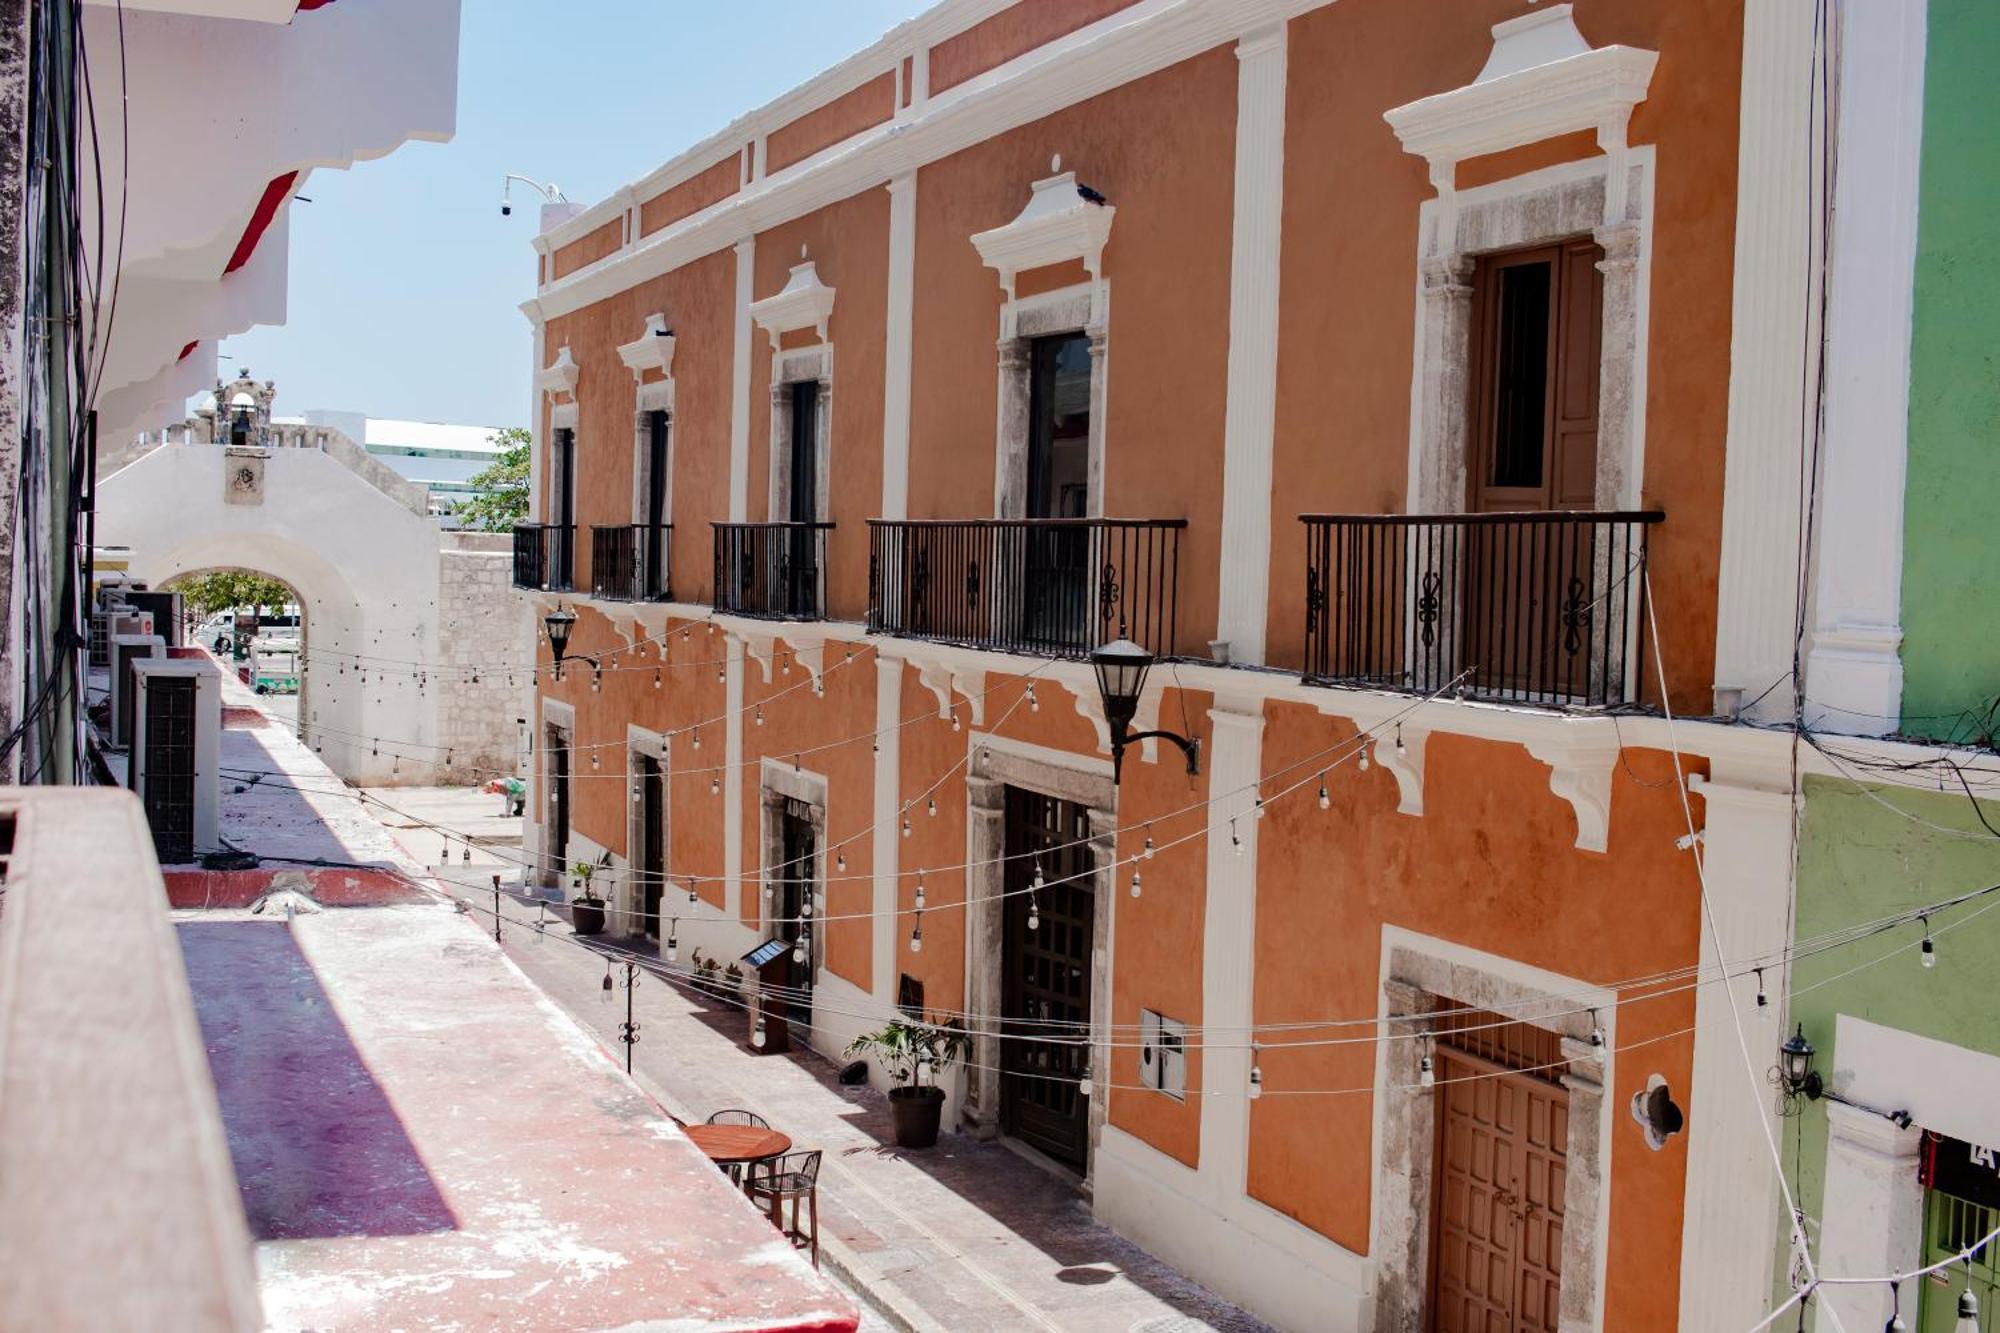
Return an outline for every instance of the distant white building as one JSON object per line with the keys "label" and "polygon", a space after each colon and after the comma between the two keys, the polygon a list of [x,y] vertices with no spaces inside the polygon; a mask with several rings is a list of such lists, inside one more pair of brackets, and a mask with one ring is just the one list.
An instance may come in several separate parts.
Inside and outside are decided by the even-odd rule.
{"label": "distant white building", "polygon": [[480,492],[469,480],[494,462],[500,450],[493,440],[498,427],[374,418],[361,413],[315,408],[297,418],[275,417],[275,422],[337,429],[408,480],[429,488],[432,511],[445,529],[459,526],[455,511]]}

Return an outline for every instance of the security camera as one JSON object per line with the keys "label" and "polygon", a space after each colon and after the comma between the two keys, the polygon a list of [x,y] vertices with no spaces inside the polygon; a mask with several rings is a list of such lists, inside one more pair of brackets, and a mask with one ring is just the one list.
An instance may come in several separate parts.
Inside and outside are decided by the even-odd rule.
{"label": "security camera", "polygon": [[503,217],[511,215],[511,203],[503,199],[501,206],[501,213]]}

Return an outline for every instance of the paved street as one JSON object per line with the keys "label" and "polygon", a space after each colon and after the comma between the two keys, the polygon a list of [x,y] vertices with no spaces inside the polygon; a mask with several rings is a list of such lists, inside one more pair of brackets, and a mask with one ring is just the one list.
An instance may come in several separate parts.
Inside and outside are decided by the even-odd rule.
{"label": "paved street", "polygon": [[[1264,1325],[1158,1262],[1098,1223],[1073,1189],[999,1145],[948,1133],[934,1151],[908,1152],[892,1147],[887,1100],[873,1089],[840,1087],[829,1062],[811,1053],[755,1058],[740,1046],[741,1016],[734,1010],[644,974],[635,1004],[643,1038],[635,1050],[635,1074],[672,1112],[692,1122],[724,1107],[752,1108],[803,1146],[826,1150],[821,1179],[822,1254],[827,1265],[877,1302],[899,1327],[967,1333],[1030,1328],[1158,1333],[1184,1329],[1258,1330]],[[544,991],[615,1052],[625,1007],[604,1001],[602,958],[573,944],[564,923],[552,917],[545,933],[536,931],[538,909],[509,897],[503,910],[506,952]],[[477,910],[490,913],[490,894],[473,894],[462,872],[456,887]]]}

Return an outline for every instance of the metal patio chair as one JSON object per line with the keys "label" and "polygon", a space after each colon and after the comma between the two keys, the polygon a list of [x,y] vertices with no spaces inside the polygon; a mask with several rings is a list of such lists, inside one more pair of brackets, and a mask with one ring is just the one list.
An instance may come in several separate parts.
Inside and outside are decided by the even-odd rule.
{"label": "metal patio chair", "polygon": [[[814,1268],[818,1267],[817,1179],[822,1154],[820,1149],[792,1153],[754,1165],[746,1190],[752,1200],[761,1206],[767,1205],[771,1221],[795,1247],[802,1242],[808,1246]],[[801,1202],[806,1208],[807,1228],[800,1228]],[[784,1205],[788,1199],[791,1205],[789,1226],[783,1218]]]}

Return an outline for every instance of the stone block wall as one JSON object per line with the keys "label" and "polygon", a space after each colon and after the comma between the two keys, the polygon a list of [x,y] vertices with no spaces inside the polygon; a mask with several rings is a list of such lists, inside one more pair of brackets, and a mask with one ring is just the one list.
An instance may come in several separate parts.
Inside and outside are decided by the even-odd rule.
{"label": "stone block wall", "polygon": [[530,662],[534,646],[532,607],[511,587],[511,538],[506,534],[453,532],[443,534],[438,604],[441,665],[437,707],[438,743],[447,750],[434,782],[481,783],[499,774],[521,774],[518,719],[520,712],[522,669],[517,666],[511,686],[508,665]]}

